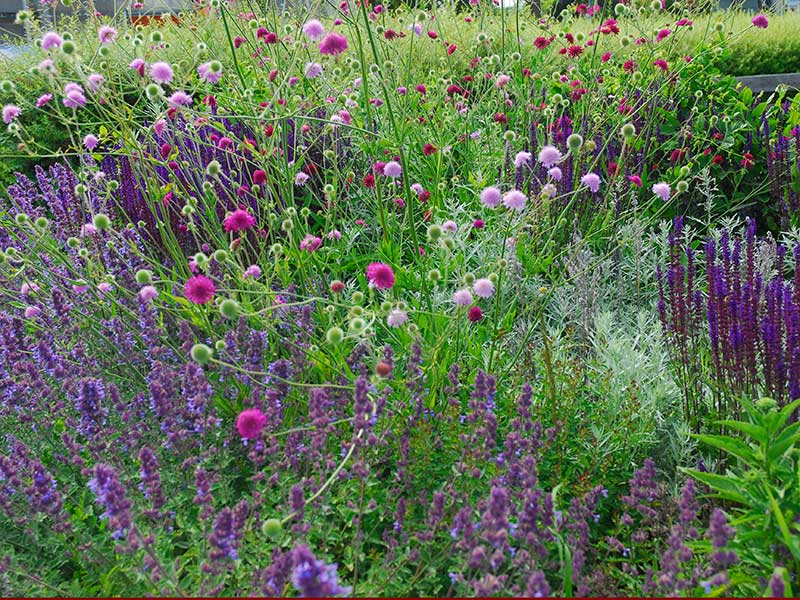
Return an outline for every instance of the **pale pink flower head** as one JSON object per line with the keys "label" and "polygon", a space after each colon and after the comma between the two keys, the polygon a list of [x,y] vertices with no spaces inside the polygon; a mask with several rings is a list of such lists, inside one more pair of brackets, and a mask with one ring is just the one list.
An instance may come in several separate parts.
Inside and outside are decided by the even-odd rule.
{"label": "pale pink flower head", "polygon": [[395,283],[395,276],[391,267],[384,263],[374,262],[369,264],[366,270],[366,276],[370,286],[380,289],[391,289]]}
{"label": "pale pink flower head", "polygon": [[302,30],[305,35],[311,40],[316,41],[320,39],[325,33],[324,27],[321,22],[315,19],[311,19],[305,23]]}
{"label": "pale pink flower head", "polygon": [[21,113],[21,109],[17,106],[12,104],[8,104],[3,107],[2,112],[2,116],[4,123],[9,124],[14,120],[18,118]]}
{"label": "pale pink flower head", "polygon": [[471,293],[468,289],[460,289],[453,294],[453,301],[456,305],[463,306],[467,306],[471,305],[473,301],[473,297]]}
{"label": "pale pink flower head", "polygon": [[222,76],[222,69],[215,71],[211,69],[211,61],[198,65],[198,75],[200,79],[208,83],[213,84],[218,83]]}
{"label": "pale pink flower head", "polygon": [[386,319],[387,324],[391,327],[397,328],[401,326],[408,321],[408,316],[407,312],[397,309],[392,309],[389,313]]}
{"label": "pale pink flower head", "polygon": [[256,221],[253,215],[242,209],[237,209],[226,216],[223,225],[225,232],[231,233],[244,231],[255,226]]}
{"label": "pale pink flower head", "polygon": [[167,122],[165,119],[158,119],[153,125],[154,132],[159,136],[163,135],[164,131],[166,130]]}
{"label": "pale pink flower head", "polygon": [[548,176],[552,179],[556,181],[561,181],[563,175],[562,170],[558,167],[551,167],[548,171]]}
{"label": "pale pink flower head", "polygon": [[94,150],[98,145],[99,141],[97,137],[93,134],[89,134],[84,137],[83,142],[84,146],[90,151]]}
{"label": "pale pink flower head", "polygon": [[251,278],[256,279],[260,277],[262,272],[260,266],[253,264],[246,269],[244,273],[244,278]]}
{"label": "pale pink flower head", "polygon": [[531,152],[525,152],[523,151],[516,154],[514,162],[516,168],[519,168],[530,163],[532,156]]}
{"label": "pale pink flower head", "polygon": [[104,295],[110,292],[113,288],[113,286],[108,282],[102,282],[97,285],[97,287],[98,291],[103,295]]}
{"label": "pale pink flower head", "polygon": [[456,233],[457,229],[457,223],[452,220],[446,220],[442,225],[442,230],[450,234]]}
{"label": "pale pink flower head", "polygon": [[400,164],[396,161],[390,161],[385,164],[383,171],[383,174],[387,177],[393,178],[397,178],[401,177],[402,173],[402,168]]}
{"label": "pale pink flower head", "polygon": [[661,198],[665,203],[669,200],[671,192],[670,186],[664,182],[653,184],[652,189],[653,193]]}
{"label": "pale pink flower head", "polygon": [[483,298],[487,298],[491,297],[495,293],[495,289],[494,285],[490,279],[486,278],[482,278],[476,280],[473,284],[473,290],[477,296]]}
{"label": "pale pink flower head", "polygon": [[105,81],[104,75],[97,73],[91,73],[87,78],[87,87],[91,92],[95,93],[99,91]]}
{"label": "pale pink flower head", "polygon": [[48,31],[50,32],[45,33],[42,39],[41,44],[41,48],[46,51],[53,48],[57,48],[61,46],[63,42],[63,38],[57,33],[52,31]]}
{"label": "pale pink flower head", "polygon": [[502,195],[499,189],[495,187],[487,187],[481,192],[480,197],[483,204],[490,208],[495,208],[501,203]]}
{"label": "pale pink flower head", "polygon": [[495,86],[498,88],[502,88],[506,86],[510,81],[511,77],[505,74],[500,74],[502,75],[498,75],[495,81]]}
{"label": "pale pink flower head", "polygon": [[599,190],[601,180],[597,174],[590,172],[583,176],[580,181],[593,193],[597,193]]}
{"label": "pale pink flower head", "polygon": [[161,61],[150,64],[149,72],[150,76],[154,82],[161,84],[167,84],[171,82],[174,76],[173,69],[168,63]]}
{"label": "pale pink flower head", "polygon": [[64,94],[65,96],[62,101],[67,108],[77,108],[85,105],[87,102],[83,89],[79,84],[72,82],[66,84],[64,88]]}
{"label": "pale pink flower head", "polygon": [[561,152],[555,147],[551,145],[545,145],[540,151],[538,157],[539,162],[546,168],[549,168],[554,166],[561,160],[562,156]]}
{"label": "pale pink flower head", "polygon": [[140,289],[139,294],[139,298],[144,302],[148,302],[154,299],[158,296],[158,291],[154,286],[150,285],[146,285]]}
{"label": "pale pink flower head", "polygon": [[171,94],[167,100],[168,103],[171,107],[176,108],[182,106],[187,106],[193,103],[192,97],[184,91],[179,90]]}
{"label": "pale pink flower head", "polygon": [[117,35],[117,30],[109,25],[102,25],[98,30],[98,34],[99,40],[101,44],[109,44],[114,42]]}
{"label": "pale pink flower head", "polygon": [[322,72],[323,68],[319,63],[313,62],[306,63],[304,73],[306,78],[311,79],[318,77]]}
{"label": "pale pink flower head", "polygon": [[211,301],[216,290],[214,283],[211,279],[203,275],[195,275],[187,280],[184,287],[184,296],[191,302],[197,304],[205,304]]}
{"label": "pale pink flower head", "polygon": [[25,317],[29,319],[34,318],[41,313],[41,309],[35,306],[27,306],[24,313]]}
{"label": "pale pink flower head", "polygon": [[52,100],[53,96],[52,94],[48,93],[41,95],[37,100],[35,105],[38,109],[42,107]]}
{"label": "pale pink flower head", "polygon": [[503,204],[508,208],[514,210],[521,210],[524,208],[527,198],[523,192],[516,190],[510,190],[503,195]]}
{"label": "pale pink flower head", "polygon": [[302,239],[299,246],[301,250],[311,253],[316,251],[320,247],[322,243],[322,239],[319,237],[309,233]]}
{"label": "pale pink flower head", "polygon": [[238,432],[243,439],[254,440],[260,436],[267,422],[267,416],[259,409],[255,408],[252,408],[241,411],[236,420],[236,427]]}
{"label": "pale pink flower head", "polygon": [[294,178],[295,185],[303,187],[306,182],[309,179],[309,175],[304,172],[300,171],[295,176],[295,180]]}
{"label": "pale pink flower head", "polygon": [[322,54],[334,56],[341,54],[348,48],[348,43],[346,37],[340,34],[332,32],[326,35],[319,44],[319,50]]}
{"label": "pale pink flower head", "polygon": [[137,72],[140,77],[144,76],[145,69],[147,65],[144,59],[140,58],[136,58],[130,62],[128,66],[132,69],[137,71]]}
{"label": "pale pink flower head", "polygon": [[752,22],[753,25],[758,28],[765,29],[768,27],[768,21],[767,17],[763,14],[758,14],[753,17]]}
{"label": "pale pink flower head", "polygon": [[42,74],[51,74],[55,73],[55,65],[53,60],[48,58],[49,59],[44,59],[38,63],[37,68]]}

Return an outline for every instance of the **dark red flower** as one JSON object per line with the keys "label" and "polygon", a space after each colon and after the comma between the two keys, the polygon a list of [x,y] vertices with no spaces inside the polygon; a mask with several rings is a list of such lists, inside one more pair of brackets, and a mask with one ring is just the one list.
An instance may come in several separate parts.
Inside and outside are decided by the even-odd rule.
{"label": "dark red flower", "polygon": [[429,156],[433,154],[437,151],[437,149],[433,144],[429,143],[423,147],[423,153],[425,156]]}
{"label": "dark red flower", "polygon": [[483,313],[480,307],[474,306],[469,309],[467,317],[472,323],[480,321],[483,317]]}

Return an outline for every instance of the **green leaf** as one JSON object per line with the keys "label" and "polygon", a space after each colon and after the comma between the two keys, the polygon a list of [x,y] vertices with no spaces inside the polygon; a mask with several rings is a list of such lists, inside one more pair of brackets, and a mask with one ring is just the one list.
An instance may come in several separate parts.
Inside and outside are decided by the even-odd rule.
{"label": "green leaf", "polygon": [[796,422],[788,427],[770,444],[767,455],[768,461],[773,461],[786,453],[787,450],[800,440],[800,422]]}
{"label": "green leaf", "polygon": [[765,443],[769,440],[769,436],[765,428],[759,425],[742,421],[726,420],[717,420],[714,424],[746,433],[760,443]]}
{"label": "green leaf", "polygon": [[756,462],[756,457],[750,447],[743,442],[733,437],[721,435],[695,434],[691,436],[701,441],[708,445],[722,450],[739,458],[748,463]]}
{"label": "green leaf", "polygon": [[719,497],[733,501],[745,505],[749,504],[746,497],[740,492],[743,482],[738,478],[703,472],[694,469],[680,468],[683,472],[712,488]]}

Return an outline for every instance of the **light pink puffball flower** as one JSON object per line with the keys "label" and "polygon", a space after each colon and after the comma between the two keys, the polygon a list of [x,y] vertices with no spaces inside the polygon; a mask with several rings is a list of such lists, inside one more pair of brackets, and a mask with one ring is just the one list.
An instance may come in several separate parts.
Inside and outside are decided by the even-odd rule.
{"label": "light pink puffball flower", "polygon": [[117,35],[117,30],[109,25],[102,25],[98,30],[98,37],[101,44],[109,44],[114,42]]}
{"label": "light pink puffball flower", "polygon": [[139,294],[139,298],[145,303],[150,301],[154,299],[158,296],[158,291],[154,286],[150,285],[146,285],[140,289]]}
{"label": "light pink puffball flower", "polygon": [[481,192],[480,197],[482,203],[486,206],[490,208],[496,208],[500,203],[502,198],[502,194],[498,188],[492,186],[486,188]]}
{"label": "light pink puffball flower", "polygon": [[500,89],[506,86],[511,80],[510,76],[504,74],[500,74],[502,75],[498,75],[495,81],[495,86]]}
{"label": "light pink puffball flower", "polygon": [[532,156],[531,152],[525,152],[523,151],[516,154],[514,162],[515,167],[519,168],[530,163]]}
{"label": "light pink puffball flower", "polygon": [[99,142],[98,138],[94,134],[89,134],[84,137],[83,142],[84,146],[90,151],[94,150],[98,146]]}
{"label": "light pink puffball flower", "polygon": [[45,33],[41,41],[41,48],[46,51],[54,48],[58,48],[63,44],[63,39],[57,32],[50,31]]}
{"label": "light pink puffball flower", "polygon": [[324,26],[317,19],[312,19],[305,23],[302,30],[305,35],[310,39],[314,41],[320,40],[325,33]]}
{"label": "light pink puffball flower", "polygon": [[222,70],[214,71],[211,68],[212,63],[209,61],[198,66],[198,70],[197,68],[199,78],[207,83],[214,84],[218,83],[222,76]]}
{"label": "light pink puffball flower", "polygon": [[313,62],[308,62],[305,66],[304,74],[306,78],[311,79],[318,77],[322,73],[323,69],[319,63]]}
{"label": "light pink puffball flower", "polygon": [[388,161],[384,167],[383,172],[385,176],[392,178],[397,178],[401,177],[402,173],[402,168],[400,164],[396,161]]}
{"label": "light pink puffball flower", "polygon": [[508,208],[514,210],[522,210],[525,206],[527,198],[523,192],[516,190],[510,190],[503,195],[503,204]]}
{"label": "light pink puffball flower", "polygon": [[21,109],[17,106],[12,104],[8,104],[3,107],[2,112],[2,116],[4,123],[9,124],[13,121],[17,119],[21,113]]}
{"label": "light pink puffball flower", "polygon": [[492,296],[495,291],[495,287],[491,280],[487,278],[482,278],[476,280],[473,284],[473,290],[478,297],[484,298],[488,298]]}
{"label": "light pink puffball flower", "polygon": [[407,312],[397,309],[392,309],[389,313],[386,319],[387,325],[396,328],[400,327],[408,321],[408,316]]}
{"label": "light pink puffball flower", "polygon": [[456,305],[463,306],[467,306],[471,305],[473,301],[473,297],[471,292],[467,289],[460,289],[453,294],[453,301]]}
{"label": "light pink puffball flower", "polygon": [[562,156],[561,152],[555,147],[551,145],[545,145],[540,151],[538,157],[539,162],[546,168],[549,168],[554,166],[561,160]]}
{"label": "light pink puffball flower", "polygon": [[449,234],[454,234],[457,230],[457,223],[452,220],[446,220],[442,225],[442,230]]}
{"label": "light pink puffball flower", "polygon": [[168,63],[161,61],[150,64],[149,72],[151,79],[158,84],[167,84],[171,82],[174,76],[173,69]]}
{"label": "light pink puffball flower", "polygon": [[601,181],[599,176],[597,174],[590,172],[583,176],[580,181],[593,193],[598,193]]}
{"label": "light pink puffball flower", "polygon": [[556,181],[561,181],[563,175],[562,170],[558,167],[553,167],[548,170],[548,176],[552,179]]}
{"label": "light pink puffball flower", "polygon": [[652,188],[652,192],[659,197],[665,202],[669,200],[671,192],[670,186],[664,182],[653,184]]}

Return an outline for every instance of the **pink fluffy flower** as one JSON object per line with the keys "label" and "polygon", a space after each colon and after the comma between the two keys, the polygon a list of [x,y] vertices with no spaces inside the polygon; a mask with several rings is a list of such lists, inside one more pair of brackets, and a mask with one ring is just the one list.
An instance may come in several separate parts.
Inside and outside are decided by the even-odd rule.
{"label": "pink fluffy flower", "polygon": [[267,419],[266,415],[260,410],[255,407],[250,409],[246,409],[240,412],[236,420],[236,427],[241,437],[250,440],[254,440],[258,438],[266,425]]}
{"label": "pink fluffy flower", "polygon": [[527,198],[523,192],[516,190],[510,190],[503,195],[503,204],[508,208],[514,210],[521,210],[524,208]]}
{"label": "pink fluffy flower", "polygon": [[17,119],[21,113],[21,109],[17,106],[12,104],[8,104],[3,107],[2,112],[2,116],[3,120],[6,124],[10,124],[12,121]]}
{"label": "pink fluffy flower", "polygon": [[495,293],[495,289],[494,285],[490,279],[486,278],[482,278],[476,280],[473,284],[473,289],[476,295],[482,298],[487,298],[491,297]]}
{"label": "pink fluffy flower", "polygon": [[77,83],[72,82],[66,84],[64,88],[64,94],[65,96],[62,101],[67,108],[78,108],[85,105],[87,102],[83,88]]}
{"label": "pink fluffy flower", "polygon": [[323,68],[319,63],[313,62],[308,62],[305,66],[304,74],[306,78],[311,79],[318,77],[322,72]]}
{"label": "pink fluffy flower", "polygon": [[599,190],[601,180],[597,174],[590,172],[585,175],[581,178],[581,182],[593,193],[597,193]]}
{"label": "pink fluffy flower", "polygon": [[514,163],[516,168],[520,168],[524,165],[529,165],[532,157],[531,153],[522,151],[517,153],[515,157]]}
{"label": "pink fluffy flower", "polygon": [[198,75],[200,79],[208,83],[212,84],[216,84],[220,79],[222,75],[222,70],[213,71],[211,67],[212,63],[209,61],[198,66]]}
{"label": "pink fluffy flower", "polygon": [[767,17],[763,14],[757,14],[752,18],[752,23],[755,27],[765,29],[768,27],[768,21]]}
{"label": "pink fluffy flower", "polygon": [[117,35],[117,30],[113,27],[106,25],[102,25],[98,30],[98,34],[99,40],[101,44],[106,44],[113,43]]}
{"label": "pink fluffy flower", "polygon": [[408,316],[407,312],[397,309],[392,309],[389,313],[386,319],[387,325],[396,328],[400,327],[408,321]]}
{"label": "pink fluffy flower", "polygon": [[171,82],[174,76],[172,67],[166,62],[159,61],[150,65],[149,72],[150,76],[154,82],[161,84],[166,84]]}
{"label": "pink fluffy flower", "polygon": [[178,90],[173,93],[167,100],[169,105],[174,108],[181,106],[186,106],[191,105],[193,101],[192,97],[188,94],[182,91]]}
{"label": "pink fluffy flower", "polygon": [[240,232],[252,228],[256,222],[254,216],[242,209],[237,209],[226,216],[223,224],[225,232]]}
{"label": "pink fluffy flower", "polygon": [[402,168],[399,162],[394,161],[390,161],[384,166],[383,173],[386,177],[395,178],[399,178],[402,174]]}
{"label": "pink fluffy flower", "polygon": [[38,109],[42,107],[52,100],[53,96],[52,94],[47,93],[42,95],[37,99],[35,105]]}
{"label": "pink fluffy flower", "polygon": [[384,263],[374,262],[369,264],[366,270],[366,276],[370,286],[380,289],[389,289],[393,287],[395,282],[395,276],[391,267]]}
{"label": "pink fluffy flower", "polygon": [[42,39],[41,44],[41,48],[46,51],[53,48],[57,48],[61,46],[63,42],[63,38],[57,33],[52,31],[48,31],[50,32],[45,33]]}
{"label": "pink fluffy flower", "polygon": [[496,208],[500,204],[502,197],[501,193],[499,189],[495,187],[487,187],[481,192],[480,197],[483,204],[490,208]]}
{"label": "pink fluffy flower", "polygon": [[319,44],[319,50],[322,54],[334,56],[338,55],[344,52],[348,47],[347,39],[343,35],[336,33],[328,33]]}
{"label": "pink fluffy flower", "polygon": [[653,193],[661,198],[665,202],[669,201],[671,191],[669,184],[662,182],[653,185],[652,188]]}
{"label": "pink fluffy flower", "polygon": [[249,278],[258,279],[261,275],[262,272],[260,267],[254,264],[250,266],[245,270],[244,275],[245,278]]}
{"label": "pink fluffy flower", "polygon": [[197,304],[205,304],[210,302],[216,290],[214,283],[211,279],[203,275],[195,275],[186,281],[184,289],[184,296],[191,302]]}
{"label": "pink fluffy flower", "polygon": [[83,143],[87,150],[91,151],[95,149],[98,145],[99,141],[97,137],[93,134],[89,134],[84,137]]}
{"label": "pink fluffy flower", "polygon": [[95,93],[99,92],[101,88],[105,81],[104,75],[97,73],[91,73],[87,78],[87,87],[91,92]]}
{"label": "pink fluffy flower", "polygon": [[562,170],[558,167],[553,167],[548,170],[549,177],[556,181],[561,181],[563,175]]}
{"label": "pink fluffy flower", "polygon": [[150,285],[146,285],[140,289],[139,294],[139,298],[144,302],[148,302],[152,300],[158,296],[158,291],[154,286]]}
{"label": "pink fluffy flower", "polygon": [[138,75],[143,78],[145,70],[147,65],[143,58],[136,58],[130,62],[128,66],[132,69],[137,71]]}
{"label": "pink fluffy flower", "polygon": [[307,21],[303,28],[303,33],[309,38],[314,41],[318,40],[325,34],[325,30],[321,22],[315,19]]}
{"label": "pink fluffy flower", "polygon": [[460,289],[453,294],[453,301],[456,305],[463,306],[467,306],[471,305],[473,301],[473,297],[471,293],[468,289]]}
{"label": "pink fluffy flower", "polygon": [[556,165],[561,160],[562,156],[561,152],[555,147],[550,145],[546,145],[540,151],[538,157],[539,162],[546,168],[549,168]]}
{"label": "pink fluffy flower", "polygon": [[642,187],[643,184],[640,176],[636,175],[632,175],[634,176],[628,176],[628,180],[632,183],[638,187]]}
{"label": "pink fluffy flower", "polygon": [[321,246],[322,242],[321,238],[312,234],[307,234],[301,241],[299,245],[300,249],[310,253],[314,252]]}

